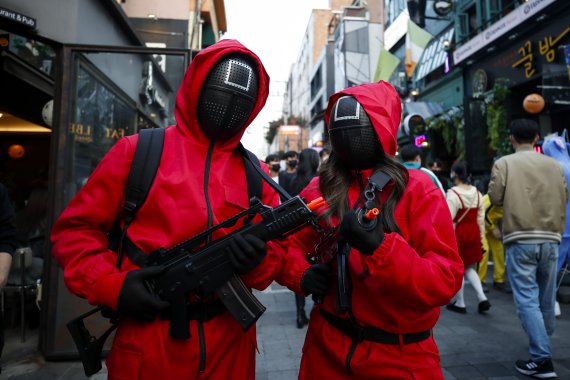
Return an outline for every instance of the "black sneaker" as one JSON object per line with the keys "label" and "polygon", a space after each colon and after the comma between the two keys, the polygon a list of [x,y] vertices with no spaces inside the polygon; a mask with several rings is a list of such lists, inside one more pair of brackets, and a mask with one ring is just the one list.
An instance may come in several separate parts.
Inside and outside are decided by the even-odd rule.
{"label": "black sneaker", "polygon": [[478,305],[478,312],[481,314],[483,314],[490,309],[491,305],[489,301],[487,300],[483,300],[485,301],[481,301]]}
{"label": "black sneaker", "polygon": [[535,378],[542,379],[549,379],[558,377],[554,371],[552,362],[550,358],[546,358],[539,362],[531,360],[526,361],[520,360],[516,361],[515,365],[515,369],[519,372],[525,375],[531,376]]}
{"label": "black sneaker", "polygon": [[466,307],[460,307],[455,305],[455,302],[452,303],[447,305],[446,307],[448,310],[462,314],[467,314]]}
{"label": "black sneaker", "polygon": [[503,282],[494,282],[493,284],[493,288],[501,292],[508,293],[506,294],[511,294],[512,292],[512,290],[509,285]]}

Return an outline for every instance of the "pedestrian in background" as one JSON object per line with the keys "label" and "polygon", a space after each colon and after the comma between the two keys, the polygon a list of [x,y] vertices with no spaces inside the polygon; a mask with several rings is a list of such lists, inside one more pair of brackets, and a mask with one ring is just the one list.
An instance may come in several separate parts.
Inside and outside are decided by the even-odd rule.
{"label": "pedestrian in background", "polygon": [[442,185],[445,193],[451,187],[450,180],[448,176],[444,173],[443,163],[442,162],[439,158],[435,158],[435,159],[428,162],[428,169],[432,171],[436,176]]}
{"label": "pedestrian in background", "polygon": [[279,184],[286,190],[290,193],[290,184],[291,180],[295,174],[298,162],[298,154],[295,150],[291,150],[284,153],[283,157],[285,161],[285,170],[280,171],[279,176]]}
{"label": "pedestrian in background", "polygon": [[[7,188],[0,182],[0,292],[6,286],[12,262],[12,256],[16,247],[16,232],[14,210]],[[0,313],[0,358],[1,358],[4,345],[4,326],[3,313]],[[1,372],[1,365],[0,367],[0,374]]]}
{"label": "pedestrian in background", "polygon": [[428,175],[437,187],[441,190],[443,195],[445,196],[445,192],[441,183],[434,173],[430,170],[422,167],[422,160],[421,156],[422,150],[414,144],[406,144],[399,149],[399,155],[402,161],[404,166],[408,169],[417,169],[422,171]]}
{"label": "pedestrian in background", "polygon": [[330,155],[330,148],[326,147],[323,147],[319,153],[320,163],[321,166],[329,157]]}
{"label": "pedestrian in background", "polygon": [[276,154],[270,154],[266,157],[265,162],[269,167],[269,173],[271,178],[278,183],[280,183],[279,182],[280,160],[278,155]]}
{"label": "pedestrian in background", "polygon": [[485,212],[485,232],[484,237],[487,243],[483,245],[488,248],[483,254],[483,257],[479,264],[478,272],[483,288],[484,292],[488,292],[488,288],[486,284],[486,280],[488,269],[488,263],[490,258],[493,263],[493,288],[499,291],[507,293],[512,293],[510,287],[505,281],[505,258],[504,247],[502,243],[502,237],[501,228],[503,213],[502,207],[491,204],[488,193],[483,196],[483,204]]}
{"label": "pedestrian in background", "polygon": [[[453,233],[453,225],[443,196],[432,180],[418,171],[407,171],[394,157],[397,146],[396,137],[401,118],[401,101],[395,89],[386,81],[349,87],[331,96],[325,115],[332,151],[319,173],[300,194],[309,202],[323,196],[329,206],[322,216],[322,228],[337,228],[342,251],[348,250],[346,261],[336,260],[330,263],[336,277],[338,266],[348,279],[341,294],[337,285],[326,287],[331,276],[325,263],[309,265],[302,254],[315,251],[315,245],[322,241],[319,233],[310,227],[292,236],[279,281],[297,292],[324,296],[323,302],[313,308],[303,350],[299,379],[427,379],[434,380],[443,379],[438,350],[431,331],[439,317],[440,307],[448,303],[460,287],[463,269]],[[381,211],[375,223],[365,222],[360,215],[371,203]],[[337,308],[337,295],[349,293],[350,297],[341,309]],[[365,192],[369,200],[365,206]],[[382,192],[376,187],[382,183]],[[374,184],[369,180],[375,175]]]}
{"label": "pedestrian in background", "polygon": [[539,126],[535,121],[528,119],[518,119],[511,122],[509,139],[516,153],[502,157],[495,162],[492,169],[488,192],[491,201],[494,205],[503,206],[503,241],[506,251],[506,267],[518,315],[529,339],[529,348],[530,360],[517,360],[514,367],[520,373],[542,379],[553,378],[557,376],[554,370],[549,336],[553,334],[555,327],[555,304],[556,272],[559,246],[566,221],[566,207],[568,200],[567,184],[561,167],[555,160],[534,151],[533,147],[539,136]]}
{"label": "pedestrian in background", "polygon": [[[299,161],[295,175],[292,179],[290,185],[290,194],[293,196],[298,195],[309,183],[312,179],[318,175],[319,161],[319,154],[314,149],[306,148],[299,153]],[[305,295],[295,294],[296,310],[296,318],[297,327],[301,328],[309,322],[305,312]]]}
{"label": "pedestrian in background", "polygon": [[481,261],[484,249],[484,212],[482,195],[470,182],[471,175],[466,162],[457,162],[452,166],[450,176],[455,185],[447,191],[447,201],[454,224],[459,253],[464,263],[464,278],[463,283],[453,302],[446,306],[449,310],[463,314],[467,312],[464,295],[465,278],[467,279],[475,291],[479,302],[478,307],[478,313],[484,313],[489,310],[491,306],[484,292],[476,270],[477,263]]}

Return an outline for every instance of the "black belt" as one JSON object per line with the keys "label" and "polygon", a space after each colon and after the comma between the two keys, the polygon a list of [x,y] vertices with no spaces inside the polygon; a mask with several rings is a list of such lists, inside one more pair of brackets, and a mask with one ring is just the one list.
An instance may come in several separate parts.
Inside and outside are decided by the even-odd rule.
{"label": "black belt", "polygon": [[356,324],[352,321],[348,319],[339,317],[326,311],[321,308],[320,311],[326,321],[346,335],[352,338],[353,342],[359,343],[365,340],[385,344],[400,344],[400,336],[404,345],[407,344],[419,342],[429,338],[431,335],[431,330],[428,330],[415,333],[405,334],[400,334],[390,333],[380,329],[371,327],[363,327]]}
{"label": "black belt", "polygon": [[[227,310],[220,299],[214,301],[191,303],[187,304],[187,315],[189,320],[208,321],[219,315],[223,314]],[[170,320],[170,309],[161,314],[161,320]]]}

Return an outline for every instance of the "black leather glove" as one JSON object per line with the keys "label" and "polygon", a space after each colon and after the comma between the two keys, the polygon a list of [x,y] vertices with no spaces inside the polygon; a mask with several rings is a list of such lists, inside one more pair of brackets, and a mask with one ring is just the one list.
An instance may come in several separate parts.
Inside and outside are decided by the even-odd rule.
{"label": "black leather glove", "polygon": [[323,297],[328,293],[330,286],[331,270],[329,266],[325,264],[314,264],[309,267],[304,273],[301,279],[300,283],[302,290],[308,294],[313,294],[314,296],[318,296]]}
{"label": "black leather glove", "polygon": [[167,302],[162,300],[157,296],[151,293],[147,288],[145,284],[145,280],[156,276],[162,272],[163,268],[154,266],[128,272],[125,278],[118,297],[117,308],[120,313],[132,317],[136,319],[150,321],[154,319],[160,312],[171,305]]}
{"label": "black leather glove", "polygon": [[243,236],[237,233],[230,243],[230,248],[229,257],[233,265],[238,273],[247,273],[259,265],[264,258],[267,252],[267,247],[265,242],[255,236],[247,234]]}
{"label": "black leather glove", "polygon": [[356,211],[350,210],[344,216],[341,222],[340,229],[341,234],[349,245],[358,250],[362,254],[367,255],[371,255],[384,240],[384,232],[380,218],[375,220],[375,225],[370,225],[371,222],[359,222]]}

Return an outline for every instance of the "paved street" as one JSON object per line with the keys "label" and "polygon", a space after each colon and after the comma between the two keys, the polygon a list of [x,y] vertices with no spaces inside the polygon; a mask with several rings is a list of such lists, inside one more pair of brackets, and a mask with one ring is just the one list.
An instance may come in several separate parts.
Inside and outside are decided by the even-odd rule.
{"label": "paved street", "polygon": [[[441,317],[434,333],[440,349],[446,380],[478,380],[482,379],[503,380],[530,379],[519,374],[513,368],[514,361],[518,359],[527,359],[527,340],[515,313],[512,296],[492,290],[488,295],[492,307],[488,316],[479,315],[476,311],[477,304],[473,290],[467,284],[466,297],[468,311],[466,315],[455,314],[443,308]],[[258,325],[258,338],[259,354],[257,360],[257,380],[285,380],[296,379],[300,360],[301,350],[306,329],[297,329],[295,323],[295,305],[292,293],[274,283],[269,289],[257,295],[267,308]],[[4,357],[2,379],[35,380],[51,379],[56,380],[74,380],[85,379],[79,362],[45,362],[34,350],[36,339],[31,337],[25,344],[20,344],[17,330],[10,330]],[[562,317],[558,319],[557,331],[552,339],[555,367],[560,379],[570,379],[570,304],[562,304]],[[106,373],[102,371],[91,379],[97,380],[106,378]],[[307,302],[307,311],[313,305],[308,297]]]}

